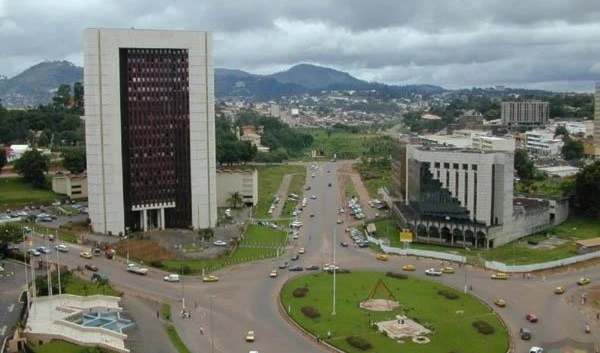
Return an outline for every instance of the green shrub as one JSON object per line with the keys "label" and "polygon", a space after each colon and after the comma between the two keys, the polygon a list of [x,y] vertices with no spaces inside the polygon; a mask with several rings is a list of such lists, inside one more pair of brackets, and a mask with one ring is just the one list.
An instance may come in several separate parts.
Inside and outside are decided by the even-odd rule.
{"label": "green shrub", "polygon": [[297,288],[292,292],[293,296],[297,298],[304,297],[305,297],[307,292],[308,292],[308,288],[306,287],[300,287],[302,288]]}
{"label": "green shrub", "polygon": [[441,289],[443,290],[438,291],[438,294],[446,298],[447,299],[454,300],[459,298],[459,295],[456,293],[452,291],[445,289]]}
{"label": "green shrub", "polygon": [[493,326],[487,322],[481,320],[477,320],[472,323],[472,326],[476,328],[479,333],[486,335],[493,334],[495,331]]}
{"label": "green shrub", "polygon": [[302,313],[306,316],[310,318],[316,318],[320,317],[320,312],[315,308],[310,306],[306,306],[301,308]]}
{"label": "green shrub", "polygon": [[390,272],[392,271],[388,272],[387,271],[386,276],[387,276],[398,279],[407,279],[408,277],[409,276],[403,273],[395,272]]}
{"label": "green shrub", "polygon": [[164,267],[164,265],[161,260],[154,260],[149,262],[150,266],[157,267],[155,268],[160,268]]}
{"label": "green shrub", "polygon": [[369,349],[373,347],[372,346],[368,341],[361,337],[353,336],[348,336],[347,338],[346,336],[346,341],[352,346],[359,349],[364,351]]}

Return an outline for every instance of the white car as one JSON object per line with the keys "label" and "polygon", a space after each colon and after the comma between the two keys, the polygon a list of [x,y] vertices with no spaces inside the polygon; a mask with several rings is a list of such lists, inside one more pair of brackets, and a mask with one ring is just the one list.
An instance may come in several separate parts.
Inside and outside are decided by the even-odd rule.
{"label": "white car", "polygon": [[50,250],[47,248],[43,246],[41,246],[37,248],[37,251],[41,253],[46,254],[50,253]]}
{"label": "white car", "polygon": [[336,271],[340,269],[341,268],[337,265],[333,264],[325,264],[323,267],[323,271],[334,271],[334,268]]}
{"label": "white car", "polygon": [[218,240],[213,243],[216,246],[226,246],[227,244],[226,242],[221,240]]}
{"label": "white car", "polygon": [[311,197],[310,198],[314,200],[318,198],[317,197],[316,195],[311,195]]}
{"label": "white car", "polygon": [[36,256],[41,256],[41,253],[35,249],[29,249],[28,252],[32,255],[38,257]]}
{"label": "white car", "polygon": [[170,274],[166,276],[164,276],[164,281],[171,282],[180,282],[180,276],[177,274]]}
{"label": "white car", "polygon": [[272,278],[278,277],[277,276],[277,271],[278,270],[274,269],[270,272],[269,276]]}
{"label": "white car", "polygon": [[245,337],[246,342],[254,342],[255,340],[255,336],[254,331],[248,331]]}
{"label": "white car", "polygon": [[529,353],[542,353],[544,352],[543,348],[535,346],[530,348]]}
{"label": "white car", "polygon": [[442,271],[432,268],[425,270],[425,274],[431,276],[440,276],[442,275]]}
{"label": "white car", "polygon": [[290,226],[295,228],[299,228],[303,226],[303,223],[299,221],[295,221],[290,224]]}
{"label": "white car", "polygon": [[55,246],[55,249],[60,252],[68,252],[69,249],[67,245],[62,244],[60,245]]}

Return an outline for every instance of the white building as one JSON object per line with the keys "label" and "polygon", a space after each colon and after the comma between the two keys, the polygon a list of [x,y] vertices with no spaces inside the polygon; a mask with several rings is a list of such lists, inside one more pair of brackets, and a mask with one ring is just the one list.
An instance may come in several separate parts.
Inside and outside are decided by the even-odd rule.
{"label": "white building", "polygon": [[233,193],[238,192],[241,197],[242,204],[238,204],[238,206],[256,206],[258,202],[258,170],[250,168],[242,169],[235,169],[219,168],[217,171],[217,203],[218,207],[232,207],[229,201]]}
{"label": "white building", "polygon": [[211,228],[217,223],[214,112],[214,80],[211,36],[208,32],[119,29],[85,29],[84,34],[84,70],[89,214],[94,232],[118,234],[129,229],[144,230],[169,227],[184,228]]}
{"label": "white building", "polygon": [[549,131],[535,130],[533,131],[527,131],[525,134],[526,137],[525,142],[525,147],[529,153],[537,155],[549,156],[560,155],[564,143],[560,137],[554,138],[554,132]]}
{"label": "white building", "polygon": [[481,150],[490,151],[503,151],[514,152],[515,148],[515,140],[513,139],[504,138],[488,136],[478,135],[472,136],[472,148]]}
{"label": "white building", "polygon": [[586,123],[582,122],[559,121],[554,123],[553,128],[555,131],[558,126],[564,126],[568,132],[572,135],[583,134],[583,136],[586,136],[587,129],[586,128]]}

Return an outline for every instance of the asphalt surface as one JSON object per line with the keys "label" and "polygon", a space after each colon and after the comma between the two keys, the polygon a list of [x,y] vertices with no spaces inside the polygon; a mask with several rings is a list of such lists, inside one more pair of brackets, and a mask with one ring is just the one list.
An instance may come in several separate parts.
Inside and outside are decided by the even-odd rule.
{"label": "asphalt surface", "polygon": [[[213,283],[203,283],[200,277],[186,277],[182,283],[168,283],[163,281],[164,272],[151,269],[146,277],[125,272],[125,262],[103,258],[81,259],[77,254],[90,249],[73,245],[69,253],[61,254],[61,262],[75,267],[90,262],[96,264],[111,281],[130,293],[172,303],[175,324],[181,337],[191,351],[214,352],[224,353],[257,350],[262,353],[291,352],[326,352],[326,348],[285,320],[280,313],[278,305],[278,293],[287,279],[304,273],[290,273],[281,269],[277,278],[269,278],[269,272],[283,262],[304,266],[332,262],[334,246],[336,250],[336,263],[343,268],[399,271],[404,264],[416,265],[415,276],[424,277],[424,269],[441,266],[439,260],[423,259],[417,260],[413,257],[391,256],[388,262],[377,261],[372,250],[339,246],[340,241],[353,242],[344,231],[345,224],[336,225],[337,211],[341,206],[335,170],[339,163],[323,163],[311,179],[312,170],[307,171],[307,182],[312,188],[306,195],[317,195],[317,200],[309,199],[307,210],[298,218],[304,223],[300,238],[289,246],[287,252],[279,258],[243,264],[216,272],[221,281]],[[516,352],[523,352],[535,345],[540,346],[566,338],[584,342],[599,342],[600,325],[592,321],[592,334],[584,334],[584,325],[591,319],[585,316],[577,303],[583,288],[576,285],[577,278],[586,275],[594,283],[600,280],[600,273],[596,267],[545,277],[533,276],[528,280],[516,275],[505,281],[490,280],[491,273],[477,268],[459,268],[455,264],[456,274],[428,278],[463,290],[466,286],[472,286],[471,293],[490,305],[507,324],[514,340]],[[519,327],[530,327],[533,331],[532,341],[522,341],[518,336]],[[176,315],[182,306],[182,297],[192,314],[192,318],[184,319]],[[290,257],[302,245],[307,251],[298,261],[290,261]],[[247,344],[243,338],[248,330],[256,331],[256,342]],[[530,312],[538,314],[539,322],[533,325],[526,322],[525,315]],[[564,295],[555,295],[552,290],[559,284],[568,288]],[[500,297],[508,302],[505,308],[494,307],[493,300]]]}
{"label": "asphalt surface", "polygon": [[25,288],[25,273],[23,265],[9,260],[4,260],[4,272],[0,273],[0,348],[6,337],[11,334],[19,318],[22,305],[19,301],[20,294]]}

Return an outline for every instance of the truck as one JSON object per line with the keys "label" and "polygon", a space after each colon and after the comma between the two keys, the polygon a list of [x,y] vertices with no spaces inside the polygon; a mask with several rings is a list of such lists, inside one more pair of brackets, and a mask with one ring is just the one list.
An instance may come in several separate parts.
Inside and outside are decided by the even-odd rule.
{"label": "truck", "polygon": [[127,269],[127,271],[137,274],[142,275],[146,275],[148,271],[148,269],[143,267],[141,267],[135,264],[128,264]]}

